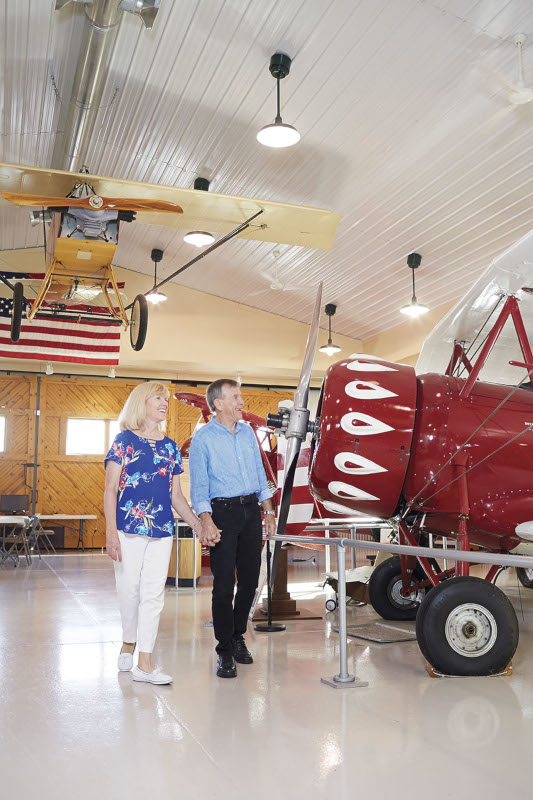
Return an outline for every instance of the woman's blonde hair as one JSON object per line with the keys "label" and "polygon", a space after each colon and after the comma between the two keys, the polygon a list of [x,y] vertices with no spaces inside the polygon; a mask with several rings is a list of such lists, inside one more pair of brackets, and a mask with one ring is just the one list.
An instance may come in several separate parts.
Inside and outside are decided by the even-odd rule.
{"label": "woman's blonde hair", "polygon": [[[162,383],[154,381],[147,381],[135,387],[130,394],[118,418],[119,426],[121,431],[142,429],[146,421],[146,401],[151,397],[157,395],[162,395],[168,400],[170,394],[168,388]],[[158,426],[160,431],[164,430],[166,425],[166,421],[162,421]]]}

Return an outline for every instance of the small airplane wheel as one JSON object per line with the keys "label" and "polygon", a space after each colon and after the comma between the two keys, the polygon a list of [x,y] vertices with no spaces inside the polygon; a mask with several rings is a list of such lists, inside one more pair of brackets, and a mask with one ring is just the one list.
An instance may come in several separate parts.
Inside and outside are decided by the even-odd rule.
{"label": "small airplane wheel", "polygon": [[517,648],[519,635],[516,614],[507,596],[497,587],[480,578],[460,576],[443,582],[429,592],[422,602],[416,623],[416,633],[419,647],[427,661],[437,670],[445,675],[466,676],[483,676],[502,672],[509,664]]}
{"label": "small airplane wheel", "polygon": [[516,568],[516,571],[518,579],[523,586],[530,589],[533,588],[533,569],[520,568]]}
{"label": "small airplane wheel", "polygon": [[144,345],[146,337],[148,320],[148,303],[143,294],[138,294],[135,299],[132,308],[130,322],[130,340],[132,348],[136,351],[140,351]]}
{"label": "small airplane wheel", "polygon": [[[401,564],[399,557],[390,557],[377,566],[371,574],[368,586],[370,602],[376,612],[383,618],[389,620],[411,620],[416,619],[420,603],[418,598],[405,598],[400,593],[402,587]],[[426,575],[418,564],[413,573],[414,578],[413,583],[417,580],[422,580]]]}
{"label": "small airplane wheel", "polygon": [[20,336],[22,316],[24,309],[24,288],[22,282],[18,282],[14,284],[13,300],[13,304],[11,321],[10,338],[15,343],[19,341]]}
{"label": "small airplane wheel", "polygon": [[336,600],[332,598],[326,600],[325,605],[326,610],[330,612],[335,610],[338,606],[338,604]]}

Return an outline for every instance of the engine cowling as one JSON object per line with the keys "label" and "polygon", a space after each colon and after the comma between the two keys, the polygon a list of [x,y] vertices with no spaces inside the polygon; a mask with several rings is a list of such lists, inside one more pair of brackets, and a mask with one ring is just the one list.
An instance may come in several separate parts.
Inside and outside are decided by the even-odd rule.
{"label": "engine cowling", "polygon": [[310,476],[310,488],[316,499],[324,503],[329,510],[346,514],[356,512],[387,519],[395,513],[402,491],[409,463],[416,408],[417,383],[414,368],[410,366],[382,360],[373,356],[355,354],[346,359],[331,365],[324,378],[318,410],[319,421],[314,441],[314,450]]}

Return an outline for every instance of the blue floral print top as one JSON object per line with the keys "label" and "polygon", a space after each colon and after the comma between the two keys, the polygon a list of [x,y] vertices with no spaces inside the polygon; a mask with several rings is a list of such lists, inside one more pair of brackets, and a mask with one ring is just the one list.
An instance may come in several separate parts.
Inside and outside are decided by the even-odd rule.
{"label": "blue floral print top", "polygon": [[106,468],[109,460],[113,461],[122,467],[117,498],[117,529],[125,533],[142,535],[154,538],[160,538],[172,536],[174,527],[171,503],[172,477],[183,472],[181,453],[176,443],[168,437],[154,443],[154,450],[147,439],[139,436],[131,431],[127,430],[117,435],[105,459]]}

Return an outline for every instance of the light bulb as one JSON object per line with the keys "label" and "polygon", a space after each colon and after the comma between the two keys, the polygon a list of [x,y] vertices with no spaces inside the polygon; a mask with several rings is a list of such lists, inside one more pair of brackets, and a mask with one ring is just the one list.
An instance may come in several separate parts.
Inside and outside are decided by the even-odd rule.
{"label": "light bulb", "polygon": [[52,365],[49,361],[46,366],[45,373],[47,375],[52,375],[54,371]]}
{"label": "light bulb", "polygon": [[429,308],[423,304],[418,303],[417,298],[413,298],[410,304],[404,306],[400,308],[400,312],[405,315],[416,318],[428,312]]}
{"label": "light bulb", "polygon": [[192,231],[187,233],[184,237],[184,241],[195,246],[199,248],[204,246],[209,245],[215,242],[214,236],[207,232],[203,231]]}
{"label": "light bulb", "polygon": [[110,378],[114,378],[116,377],[116,373],[114,367],[110,367],[108,374],[109,379]]}
{"label": "light bulb", "polygon": [[281,122],[276,122],[265,126],[258,132],[256,138],[262,144],[269,147],[278,148],[282,148],[291,146],[297,143],[301,138],[299,132],[291,125]]}
{"label": "light bulb", "polygon": [[340,347],[332,343],[332,341],[328,339],[328,344],[320,347],[319,351],[330,356],[341,351]]}
{"label": "light bulb", "polygon": [[145,296],[147,300],[153,304],[157,304],[163,302],[167,300],[167,296],[163,293],[157,290],[150,290],[152,291]]}

